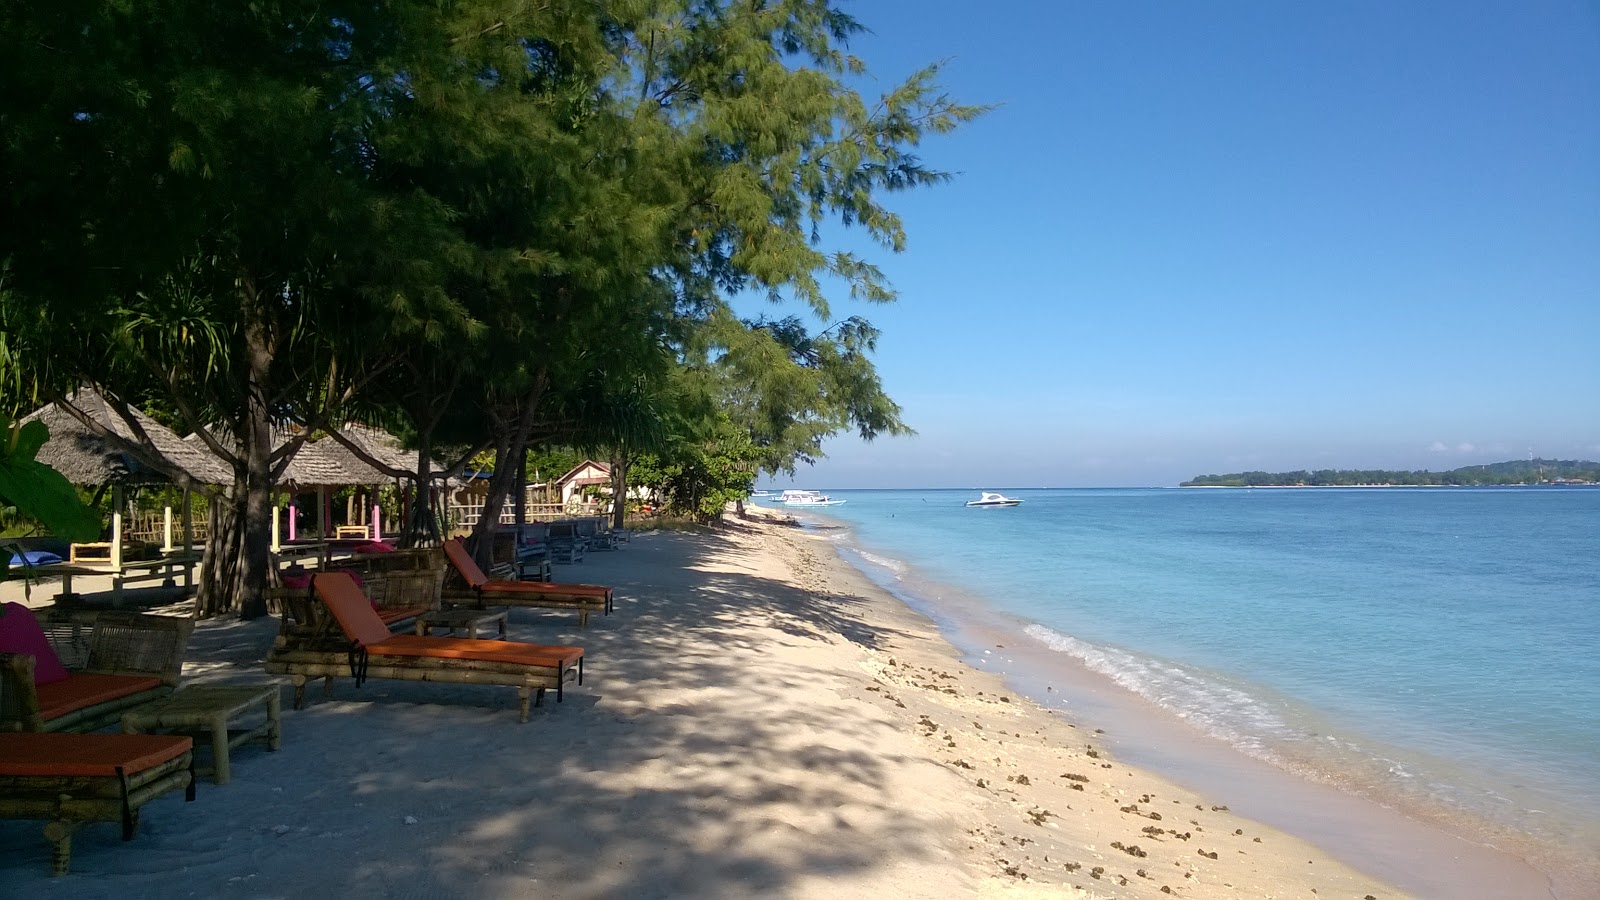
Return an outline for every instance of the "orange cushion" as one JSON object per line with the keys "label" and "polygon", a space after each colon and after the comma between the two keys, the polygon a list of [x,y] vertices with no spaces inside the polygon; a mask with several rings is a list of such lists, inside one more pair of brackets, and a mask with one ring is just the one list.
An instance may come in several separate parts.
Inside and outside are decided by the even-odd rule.
{"label": "orange cushion", "polygon": [[335,617],[346,636],[360,644],[367,645],[378,643],[390,636],[389,628],[373,609],[369,601],[357,586],[348,572],[338,571],[315,575],[313,582],[316,592]]}
{"label": "orange cushion", "polygon": [[421,606],[407,608],[385,609],[380,608],[375,610],[380,620],[387,625],[409,618],[414,618],[432,610],[430,607]]}
{"label": "orange cushion", "polygon": [[472,587],[481,587],[487,583],[488,579],[459,539],[451,539],[443,542],[443,548],[448,559],[457,570],[463,579]]}
{"label": "orange cushion", "polygon": [[75,673],[66,680],[36,687],[43,719],[50,720],[81,709],[161,687],[163,682],[158,678],[145,676]]}
{"label": "orange cushion", "polygon": [[77,777],[115,777],[118,766],[131,774],[149,769],[176,758],[192,749],[192,738],[167,735],[80,734],[57,733],[0,733],[0,776]]}
{"label": "orange cushion", "polygon": [[490,662],[500,662],[545,667],[552,667],[574,663],[585,654],[581,647],[540,645],[503,641],[396,635],[384,641],[366,646],[368,653],[373,656],[418,657],[446,658]]}
{"label": "orange cushion", "polygon": [[584,584],[567,584],[544,582],[492,580],[482,585],[481,590],[487,592],[525,593],[551,595],[594,596],[603,597],[609,594],[612,589],[604,586]]}

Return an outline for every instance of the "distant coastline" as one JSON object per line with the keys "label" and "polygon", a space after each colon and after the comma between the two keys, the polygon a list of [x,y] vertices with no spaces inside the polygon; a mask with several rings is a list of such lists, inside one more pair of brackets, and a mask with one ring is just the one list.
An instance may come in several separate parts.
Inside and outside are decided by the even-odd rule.
{"label": "distant coastline", "polygon": [[1443,472],[1375,470],[1325,470],[1269,473],[1257,471],[1198,476],[1178,486],[1187,488],[1304,488],[1327,487],[1361,488],[1413,487],[1536,486],[1591,486],[1600,484],[1600,463],[1592,461],[1529,459],[1463,467]]}
{"label": "distant coastline", "polygon": [[1418,484],[1390,483],[1362,484],[1199,484],[1187,482],[1180,484],[1179,488],[1192,489],[1374,489],[1399,488],[1520,487],[1600,487],[1600,482],[1570,481],[1550,481],[1525,483],[1517,482],[1485,484],[1450,484],[1440,483]]}

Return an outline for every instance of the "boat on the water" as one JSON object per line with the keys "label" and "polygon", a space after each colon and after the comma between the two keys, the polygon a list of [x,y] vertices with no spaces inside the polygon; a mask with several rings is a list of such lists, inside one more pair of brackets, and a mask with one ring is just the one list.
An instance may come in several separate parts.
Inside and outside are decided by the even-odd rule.
{"label": "boat on the water", "polygon": [[834,499],[818,491],[808,490],[786,490],[779,496],[779,502],[788,506],[830,506],[841,505],[847,501],[843,499]]}
{"label": "boat on the water", "polygon": [[965,507],[992,508],[1019,506],[1023,501],[1019,499],[1009,498],[1000,493],[984,491],[979,500],[972,500],[965,503]]}

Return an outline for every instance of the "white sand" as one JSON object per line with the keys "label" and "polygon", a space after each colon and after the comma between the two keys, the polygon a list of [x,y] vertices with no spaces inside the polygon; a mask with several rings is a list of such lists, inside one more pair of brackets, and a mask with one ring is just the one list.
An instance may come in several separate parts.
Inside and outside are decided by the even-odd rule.
{"label": "white sand", "polygon": [[[75,840],[72,875],[53,879],[38,822],[0,822],[0,897],[805,897],[1090,896],[1179,897],[1394,897],[1400,894],[1305,844],[1095,751],[1093,727],[1072,724],[1010,693],[995,676],[965,667],[928,621],[869,584],[822,545],[791,529],[758,521],[706,535],[654,533],[556,572],[559,580],[615,584],[618,610],[580,631],[573,613],[514,610],[511,638],[587,648],[586,681],[519,724],[512,688],[339,680],[331,701],[313,684],[303,711],[285,710],[283,750],[248,745],[233,752],[233,783],[219,788],[204,779],[192,805],[173,794],[147,805],[138,838],[124,845],[114,825],[86,827]],[[188,652],[187,681],[256,681],[277,624],[269,620],[200,623]]]}

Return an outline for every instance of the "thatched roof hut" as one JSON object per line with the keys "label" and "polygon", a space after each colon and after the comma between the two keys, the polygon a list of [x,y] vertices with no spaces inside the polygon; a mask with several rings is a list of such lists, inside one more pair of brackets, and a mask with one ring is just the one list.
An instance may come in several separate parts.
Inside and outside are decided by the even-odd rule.
{"label": "thatched roof hut", "polygon": [[350,441],[360,447],[364,452],[389,468],[405,471],[414,477],[417,467],[417,451],[405,449],[396,437],[379,428],[353,423],[348,423],[339,430]]}
{"label": "thatched roof hut", "polygon": [[164,483],[175,479],[144,461],[153,456],[188,476],[195,484],[232,484],[233,473],[205,448],[185,442],[178,435],[137,409],[130,409],[133,417],[148,439],[147,445],[100,393],[86,387],[69,395],[66,401],[106,430],[106,435],[99,434],[57,404],[51,404],[28,415],[23,421],[43,421],[51,434],[36,458],[62,473],[71,482],[85,487],[107,483]]}
{"label": "thatched roof hut", "polygon": [[384,484],[391,479],[360,459],[348,449],[331,438],[325,438],[308,442],[301,446],[279,479],[279,484],[297,489]]}

